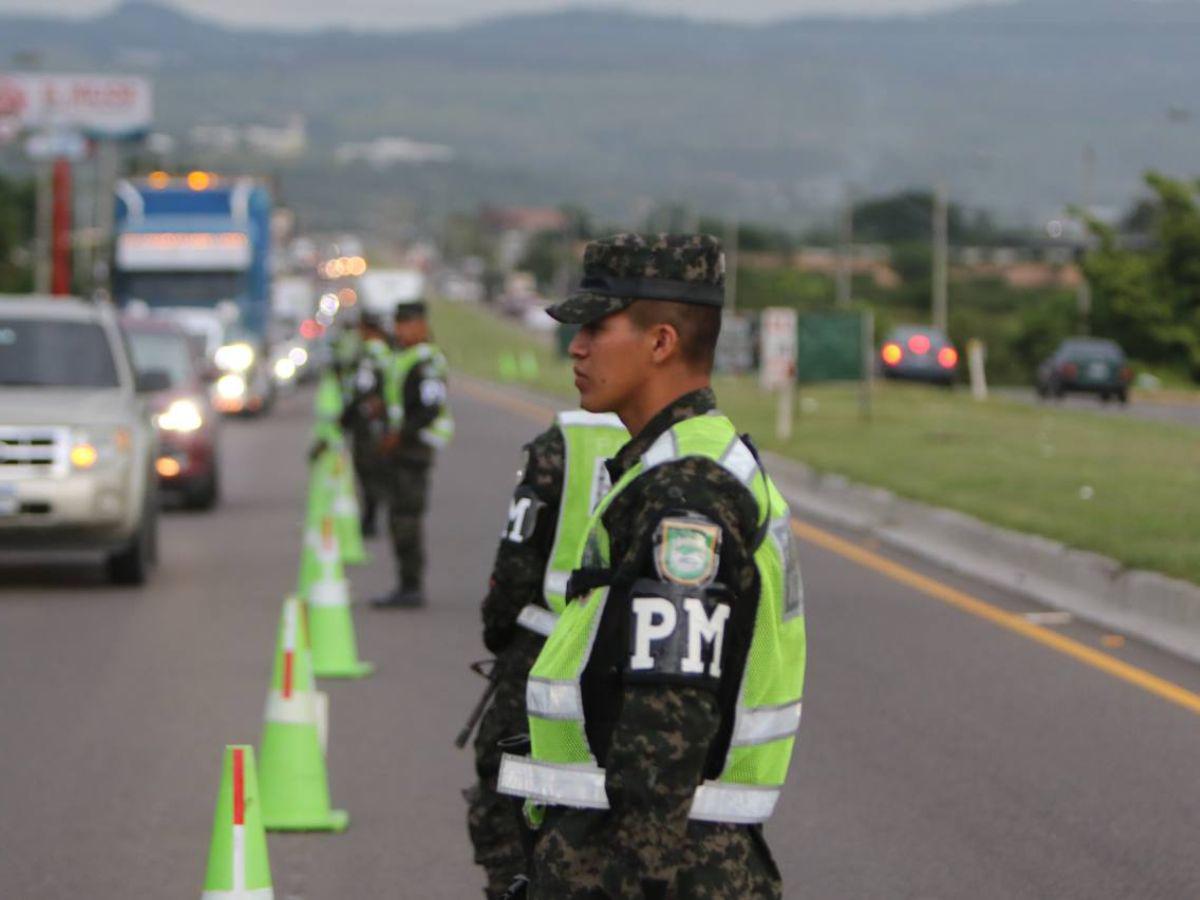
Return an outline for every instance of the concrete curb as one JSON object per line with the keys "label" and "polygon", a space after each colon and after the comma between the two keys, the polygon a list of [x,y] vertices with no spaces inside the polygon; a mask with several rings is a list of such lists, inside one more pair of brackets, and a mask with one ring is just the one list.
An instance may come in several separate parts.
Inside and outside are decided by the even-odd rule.
{"label": "concrete curb", "polygon": [[769,453],[763,455],[770,474],[789,501],[793,514],[872,536],[886,546],[904,551],[948,570],[1072,614],[1080,618],[1142,640],[1200,663],[1200,586],[1149,571],[1128,569],[1112,558],[1072,548],[1052,540],[997,527],[958,512],[899,498],[889,491],[855,484],[840,476],[819,474],[804,465]]}
{"label": "concrete curb", "polygon": [[[884,545],[910,554],[945,569],[1139,639],[1196,662],[1200,662],[1200,586],[1146,570],[1130,570],[1114,559],[1072,548],[1052,540],[990,525],[963,513],[900,498],[888,490],[853,483],[839,475],[821,475],[804,464],[765,452],[764,464],[798,516],[873,537]],[[565,408],[565,401],[526,388],[499,384],[458,374],[459,378],[553,409]]]}

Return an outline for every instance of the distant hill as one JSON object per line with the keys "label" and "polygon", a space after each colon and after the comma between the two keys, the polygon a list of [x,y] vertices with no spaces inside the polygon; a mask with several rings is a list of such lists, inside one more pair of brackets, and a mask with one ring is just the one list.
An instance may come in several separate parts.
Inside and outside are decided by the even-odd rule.
{"label": "distant hill", "polygon": [[[584,202],[614,220],[630,217],[648,197],[686,202],[701,211],[785,222],[810,222],[828,213],[848,183],[864,193],[945,180],[959,201],[993,208],[1009,220],[1034,221],[1082,198],[1084,147],[1095,148],[1092,199],[1112,206],[1128,202],[1148,166],[1195,175],[1200,134],[1200,3],[1191,0],[1025,0],[936,14],[879,19],[799,18],[751,28],[613,11],[577,11],[499,18],[452,29],[370,33],[277,33],[226,29],[150,3],[131,3],[89,21],[0,16],[0,61],[36,49],[46,69],[146,72],[156,81],[159,129],[181,136],[198,123],[281,123],[293,112],[307,116],[312,149],[302,162],[273,167],[309,218],[319,222],[470,206],[478,202]],[[335,145],[391,134],[454,147],[456,162],[378,172],[363,167],[333,168]]]}

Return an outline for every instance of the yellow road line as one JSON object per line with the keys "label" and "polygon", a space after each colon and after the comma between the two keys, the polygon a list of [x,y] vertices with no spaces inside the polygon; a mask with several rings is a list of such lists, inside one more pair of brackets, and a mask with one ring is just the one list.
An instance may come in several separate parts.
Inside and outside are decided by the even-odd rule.
{"label": "yellow road line", "polygon": [[[919,592],[1056,651],[1200,716],[1200,695],[1153,674],[1079,642],[920,573],[815,526],[793,519],[791,525],[793,531],[799,538],[910,587]],[[457,383],[467,393],[476,399],[505,409],[541,424],[549,424],[554,411],[544,405],[517,397],[473,379]]]}
{"label": "yellow road line", "polygon": [[1009,612],[863,548],[847,540],[793,518],[792,530],[801,539],[832,552],[956,608],[1048,647],[1190,711],[1200,715],[1200,696],[1167,680],[1027,620],[1017,613]]}

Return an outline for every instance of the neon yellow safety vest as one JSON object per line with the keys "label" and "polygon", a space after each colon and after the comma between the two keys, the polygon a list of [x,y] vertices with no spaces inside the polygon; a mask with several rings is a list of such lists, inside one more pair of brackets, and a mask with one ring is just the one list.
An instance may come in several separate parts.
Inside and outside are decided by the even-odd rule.
{"label": "neon yellow safety vest", "polygon": [[[601,517],[612,502],[639,475],[657,466],[697,455],[714,460],[754,495],[764,536],[753,554],[761,585],[751,643],[740,682],[729,745],[719,777],[697,786],[689,816],[695,820],[741,824],[761,823],[770,818],[785,780],[800,718],[806,655],[806,641],[802,585],[786,503],[727,417],[714,414],[686,419],[665,432],[622,477],[592,515],[582,561],[602,567],[611,566],[609,538]],[[526,692],[532,750],[530,757],[504,756],[499,781],[500,790],[542,804],[598,809],[608,809],[604,770],[598,766],[587,739],[581,682],[610,589],[602,586],[568,604],[531,671]]]}
{"label": "neon yellow safety vest", "polygon": [[522,609],[517,624],[544,636],[549,635],[564,607],[566,586],[571,573],[578,563],[591,515],[612,486],[605,464],[630,438],[616,414],[595,414],[580,410],[560,412],[556,417],[556,424],[563,437],[565,448],[563,484],[554,540],[544,577],[543,591],[548,609],[531,604]]}
{"label": "neon yellow safety vest", "polygon": [[[394,429],[402,428],[404,420],[404,385],[413,368],[422,363],[429,363],[433,374],[444,381],[447,367],[446,359],[439,349],[428,343],[421,343],[397,351],[393,356],[385,384],[384,398],[388,408],[389,425]],[[442,448],[449,444],[454,434],[454,423],[447,400],[443,396],[441,404],[441,412],[435,420],[417,433],[422,442],[434,448]]]}

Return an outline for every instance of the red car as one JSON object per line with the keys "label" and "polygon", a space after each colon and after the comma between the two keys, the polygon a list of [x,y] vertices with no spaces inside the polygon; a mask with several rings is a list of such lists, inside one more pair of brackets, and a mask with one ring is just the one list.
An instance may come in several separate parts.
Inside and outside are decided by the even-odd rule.
{"label": "red car", "polygon": [[134,365],[139,373],[158,371],[167,375],[170,387],[149,395],[149,401],[160,440],[160,450],[156,465],[161,490],[181,495],[186,507],[209,510],[217,503],[219,496],[218,442],[219,418],[211,403],[208,386],[203,375],[203,363],[196,354],[195,344],[184,330],[174,323],[158,319],[125,317],[122,322]]}

